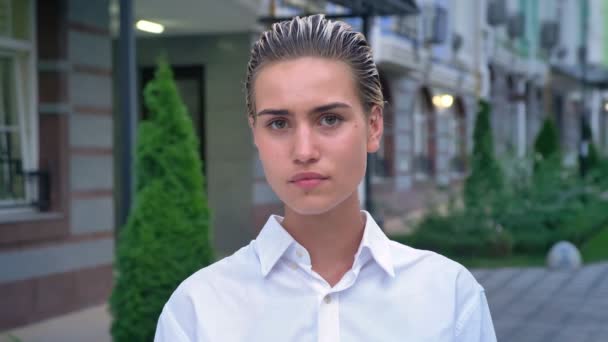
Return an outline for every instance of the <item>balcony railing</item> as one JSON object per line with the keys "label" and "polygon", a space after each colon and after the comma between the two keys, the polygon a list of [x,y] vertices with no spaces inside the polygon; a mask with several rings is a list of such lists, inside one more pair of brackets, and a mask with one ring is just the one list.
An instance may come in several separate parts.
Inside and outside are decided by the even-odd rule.
{"label": "balcony railing", "polygon": [[24,171],[21,160],[12,158],[0,158],[0,209],[19,208],[34,207],[41,211],[45,211],[49,209],[50,191],[50,184],[48,172],[39,170],[33,171]]}
{"label": "balcony railing", "polygon": [[462,156],[454,156],[451,160],[451,168],[453,172],[464,173],[466,170],[466,158]]}
{"label": "balcony railing", "polygon": [[422,155],[420,154],[415,156],[413,164],[414,171],[417,173],[429,175],[432,171],[431,166],[431,159],[426,155]]}

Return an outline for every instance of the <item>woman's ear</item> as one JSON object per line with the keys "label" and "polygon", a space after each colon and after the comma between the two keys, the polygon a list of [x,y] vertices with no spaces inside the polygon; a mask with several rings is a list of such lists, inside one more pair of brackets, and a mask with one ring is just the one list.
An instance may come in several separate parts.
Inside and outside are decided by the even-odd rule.
{"label": "woman's ear", "polygon": [[383,110],[379,105],[374,105],[368,118],[368,129],[367,152],[370,153],[374,153],[379,149],[384,127],[383,120]]}
{"label": "woman's ear", "polygon": [[256,148],[257,148],[256,138],[255,133],[255,120],[254,116],[250,115],[248,115],[248,122],[252,135],[253,139],[253,143]]}

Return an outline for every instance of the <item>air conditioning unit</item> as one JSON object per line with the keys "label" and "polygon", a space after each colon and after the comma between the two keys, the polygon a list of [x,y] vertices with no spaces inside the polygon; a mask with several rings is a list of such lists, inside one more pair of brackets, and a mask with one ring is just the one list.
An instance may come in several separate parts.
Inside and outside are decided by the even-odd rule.
{"label": "air conditioning unit", "polygon": [[511,39],[522,38],[525,31],[525,17],[522,12],[514,14],[510,17],[507,23],[507,28],[508,34]]}
{"label": "air conditioning unit", "polygon": [[393,21],[392,30],[396,34],[404,36],[414,40],[418,40],[418,16],[403,16],[401,17],[394,17]]}
{"label": "air conditioning unit", "polygon": [[461,34],[459,33],[454,32],[452,35],[452,51],[457,52],[462,48],[463,42],[463,38]]}
{"label": "air conditioning unit", "polygon": [[487,6],[487,21],[489,25],[494,26],[498,26],[507,23],[507,15],[506,0],[491,0]]}
{"label": "air conditioning unit", "polygon": [[558,44],[559,40],[559,26],[557,22],[553,21],[546,21],[541,25],[540,36],[540,43],[541,47],[549,51],[553,49]]}
{"label": "air conditioning unit", "polygon": [[587,47],[584,45],[580,45],[577,49],[577,59],[578,63],[582,64],[587,61],[588,54]]}
{"label": "air conditioning unit", "polygon": [[556,47],[555,55],[558,60],[564,60],[568,55],[568,49],[565,47],[561,46],[557,48]]}
{"label": "air conditioning unit", "polygon": [[433,5],[423,7],[422,14],[423,26],[424,42],[428,44],[440,44],[446,41],[448,25],[447,10],[442,7]]}

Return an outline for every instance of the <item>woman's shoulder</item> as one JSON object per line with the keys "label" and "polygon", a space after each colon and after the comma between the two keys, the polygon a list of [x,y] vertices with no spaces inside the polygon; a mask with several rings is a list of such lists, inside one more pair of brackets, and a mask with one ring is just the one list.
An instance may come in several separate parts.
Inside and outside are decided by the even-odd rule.
{"label": "woman's shoulder", "polygon": [[451,283],[455,283],[460,287],[481,287],[472,274],[467,268],[458,262],[436,252],[428,250],[419,249],[399,243],[395,241],[390,241],[391,254],[396,272],[402,271],[410,275],[414,273],[418,279],[425,278],[430,278],[429,281],[439,281]]}
{"label": "woman's shoulder", "polygon": [[184,280],[176,289],[173,293],[167,304],[174,302],[187,301],[193,302],[206,301],[205,297],[210,296],[210,298],[217,295],[219,290],[224,291],[228,290],[232,287],[241,285],[244,280],[255,277],[256,271],[259,273],[259,266],[256,270],[256,259],[251,243],[241,248],[232,254],[221,259],[197,271]]}

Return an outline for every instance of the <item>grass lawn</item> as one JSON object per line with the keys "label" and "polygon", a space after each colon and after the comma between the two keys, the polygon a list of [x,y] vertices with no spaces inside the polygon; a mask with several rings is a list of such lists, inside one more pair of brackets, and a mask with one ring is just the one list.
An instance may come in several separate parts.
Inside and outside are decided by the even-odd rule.
{"label": "grass lawn", "polygon": [[584,262],[587,263],[601,261],[608,261],[608,225],[605,228],[601,230],[593,237],[582,246],[581,251],[582,257]]}

